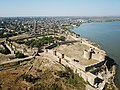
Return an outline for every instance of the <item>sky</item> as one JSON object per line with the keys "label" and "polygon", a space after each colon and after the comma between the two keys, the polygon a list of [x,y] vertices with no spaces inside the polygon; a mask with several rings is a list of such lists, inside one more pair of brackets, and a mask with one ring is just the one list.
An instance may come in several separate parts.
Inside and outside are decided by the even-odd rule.
{"label": "sky", "polygon": [[0,0],[0,17],[7,17],[24,16],[120,16],[120,0]]}

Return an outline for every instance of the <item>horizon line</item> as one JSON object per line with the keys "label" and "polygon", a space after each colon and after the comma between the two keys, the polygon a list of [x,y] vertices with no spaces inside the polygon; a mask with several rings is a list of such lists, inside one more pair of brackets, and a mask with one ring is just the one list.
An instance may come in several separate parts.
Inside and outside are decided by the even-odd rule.
{"label": "horizon line", "polygon": [[47,15],[49,16],[45,15],[44,16],[42,15],[43,16],[40,15],[36,16],[38,15],[34,16],[36,15],[31,16],[27,15],[29,16],[0,16],[0,18],[5,18],[9,17],[7,18],[14,17],[120,17],[120,15],[112,16],[113,15],[108,16],[104,15],[106,16],[71,16],[67,15],[69,16],[65,15],[61,15],[59,16],[57,15],[53,16],[49,15],[51,16]]}

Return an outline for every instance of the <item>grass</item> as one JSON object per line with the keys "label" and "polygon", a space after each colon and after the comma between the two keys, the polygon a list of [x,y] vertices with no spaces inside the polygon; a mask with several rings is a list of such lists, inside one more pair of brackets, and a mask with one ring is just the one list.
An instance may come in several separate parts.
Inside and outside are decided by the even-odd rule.
{"label": "grass", "polygon": [[[72,70],[69,68],[67,66],[65,71],[55,71],[53,74],[53,72],[48,70],[46,71],[42,74],[40,75],[43,75],[39,77],[42,78],[38,81],[33,83],[35,84],[31,87],[30,88],[29,90],[65,90],[67,89],[63,89],[66,87],[69,89],[67,90],[72,90],[74,89],[81,90],[85,90],[85,81],[80,77],[76,74],[74,74]],[[33,78],[28,79],[31,80]],[[26,77],[28,78],[28,76]]]}
{"label": "grass", "polygon": [[25,75],[22,77],[24,81],[25,80],[27,82],[35,83],[37,80],[42,79],[38,77],[36,78],[31,75]]}
{"label": "grass", "polygon": [[85,84],[86,84],[84,80],[81,78],[83,77],[81,77],[77,74],[73,73],[73,72],[70,68],[66,67],[66,71],[59,71],[55,74],[62,78],[64,78],[64,82],[67,84],[70,84],[71,85],[78,90],[85,90]]}

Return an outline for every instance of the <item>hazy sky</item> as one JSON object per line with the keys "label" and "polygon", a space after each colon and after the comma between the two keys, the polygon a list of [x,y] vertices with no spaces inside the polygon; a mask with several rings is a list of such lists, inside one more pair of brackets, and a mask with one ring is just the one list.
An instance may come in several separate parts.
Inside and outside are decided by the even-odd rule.
{"label": "hazy sky", "polygon": [[120,0],[0,0],[0,17],[7,16],[120,16]]}

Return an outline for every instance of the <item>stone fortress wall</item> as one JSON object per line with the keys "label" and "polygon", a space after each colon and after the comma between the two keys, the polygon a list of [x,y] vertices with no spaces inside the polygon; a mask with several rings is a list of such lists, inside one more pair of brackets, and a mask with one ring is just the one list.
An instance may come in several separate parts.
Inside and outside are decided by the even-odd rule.
{"label": "stone fortress wall", "polygon": [[74,61],[74,59],[70,58],[67,56],[58,52],[55,50],[48,50],[48,53],[50,53],[56,56],[58,59],[57,61],[62,64],[69,67],[73,70],[73,72],[78,74],[80,76],[87,82],[88,82],[93,86],[98,82],[96,82],[98,79],[102,81],[102,78],[99,77],[89,72],[86,71],[94,67],[96,67],[96,68],[103,65],[105,63],[104,60],[98,62],[94,64],[86,66],[82,65],[81,64]]}
{"label": "stone fortress wall", "polygon": [[81,63],[75,62],[73,58],[69,58],[69,57],[63,54],[56,51],[51,50],[47,51],[54,55],[58,58],[58,62],[64,65],[69,67],[76,73],[80,76],[87,82],[93,86],[98,88],[96,89],[99,90],[102,88],[104,88],[105,82],[103,78],[98,75],[96,75],[90,72],[87,72],[92,68],[96,68],[96,69],[104,65],[106,61],[106,59],[105,61],[107,55],[105,51],[98,48],[88,43],[88,41],[83,39],[84,38],[77,38],[73,36],[71,36],[74,40],[78,40],[83,44],[87,45],[87,46],[91,48],[88,50],[84,50],[84,52],[83,57],[88,60],[89,60],[93,59],[99,61],[97,62],[96,63],[85,66],[80,64]]}

